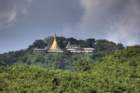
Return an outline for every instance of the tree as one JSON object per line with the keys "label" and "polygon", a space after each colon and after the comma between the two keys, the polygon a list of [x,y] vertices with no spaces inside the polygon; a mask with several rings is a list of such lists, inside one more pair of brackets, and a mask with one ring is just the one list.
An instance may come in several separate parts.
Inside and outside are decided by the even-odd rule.
{"label": "tree", "polygon": [[48,44],[45,43],[44,40],[37,40],[30,46],[28,47],[31,48],[45,48]]}
{"label": "tree", "polygon": [[118,43],[117,45],[118,49],[123,49],[124,47],[122,43]]}
{"label": "tree", "polygon": [[88,46],[89,47],[94,47],[95,41],[95,39],[89,38],[91,39],[87,39],[86,42]]}

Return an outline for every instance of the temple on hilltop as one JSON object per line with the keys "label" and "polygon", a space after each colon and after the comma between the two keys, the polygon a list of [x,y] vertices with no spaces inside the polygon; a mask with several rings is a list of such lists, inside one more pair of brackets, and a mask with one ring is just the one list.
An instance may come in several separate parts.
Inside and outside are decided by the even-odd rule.
{"label": "temple on hilltop", "polygon": [[68,44],[67,44],[65,49],[61,49],[59,46],[58,42],[57,41],[56,34],[54,34],[53,39],[53,41],[51,45],[49,43],[50,46],[45,47],[47,48],[41,49],[36,48],[33,50],[37,51],[41,51],[44,52],[44,51],[48,53],[61,53],[65,52],[74,53],[92,53],[94,50],[94,48],[90,47],[85,48],[81,48],[80,45],[74,45],[70,43],[72,42],[68,42]]}
{"label": "temple on hilltop", "polygon": [[56,34],[54,34],[53,39],[53,41],[51,47],[46,51],[49,52],[64,52],[59,46],[56,38]]}

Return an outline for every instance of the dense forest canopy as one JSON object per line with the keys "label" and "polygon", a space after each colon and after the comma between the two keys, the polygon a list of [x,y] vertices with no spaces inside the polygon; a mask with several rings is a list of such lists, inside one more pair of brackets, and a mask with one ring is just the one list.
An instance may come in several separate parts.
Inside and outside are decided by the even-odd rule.
{"label": "dense forest canopy", "polygon": [[53,68],[51,70],[50,68],[36,65],[19,64],[7,67],[1,67],[0,70],[0,92],[3,93],[140,93],[140,46],[137,46],[133,47],[129,47],[125,49],[121,50],[118,50],[110,54],[103,57],[97,62],[92,63],[93,60],[87,56],[83,58],[77,57],[74,58],[76,62],[77,68],[75,71],[65,70]]}

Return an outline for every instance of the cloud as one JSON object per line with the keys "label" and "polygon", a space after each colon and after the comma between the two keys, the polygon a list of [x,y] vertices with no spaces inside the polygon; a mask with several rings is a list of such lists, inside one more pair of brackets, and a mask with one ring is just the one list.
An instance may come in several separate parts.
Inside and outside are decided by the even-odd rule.
{"label": "cloud", "polygon": [[6,23],[10,23],[16,19],[16,15],[17,15],[16,11],[12,11],[10,12],[9,13],[9,14],[6,21],[8,22]]}
{"label": "cloud", "polygon": [[94,30],[95,29],[102,32],[104,30],[108,28],[108,25],[109,27],[111,23],[112,25],[112,22],[118,20],[121,15],[120,15],[123,11],[124,6],[125,8],[125,3],[128,3],[123,1],[127,1],[125,0],[104,0],[106,1],[100,0],[81,0],[81,3],[85,9],[85,13],[81,21],[81,24],[80,25],[86,29],[92,30],[92,29]]}
{"label": "cloud", "polygon": [[84,7],[85,11],[80,23],[78,26],[79,29],[83,32],[90,36],[93,36],[99,38],[103,38],[111,40],[117,42],[121,42],[128,45],[140,43],[140,38],[139,40],[140,34],[140,1],[138,0],[100,0],[81,0],[81,5]]}
{"label": "cloud", "polygon": [[118,42],[122,42],[128,45],[132,45],[140,43],[140,25],[139,27],[140,23],[140,2],[137,0],[130,0],[126,7],[125,6],[125,10],[122,15],[122,19],[121,17],[117,22],[116,20],[116,24],[113,26],[112,27],[111,31],[115,31],[115,34],[108,33],[108,37],[113,37],[110,39],[115,39],[114,41]]}
{"label": "cloud", "polygon": [[11,25],[15,22],[18,17],[18,15],[24,15],[28,13],[28,9],[30,4],[32,1],[33,0],[0,0],[0,29],[6,28],[10,25]]}

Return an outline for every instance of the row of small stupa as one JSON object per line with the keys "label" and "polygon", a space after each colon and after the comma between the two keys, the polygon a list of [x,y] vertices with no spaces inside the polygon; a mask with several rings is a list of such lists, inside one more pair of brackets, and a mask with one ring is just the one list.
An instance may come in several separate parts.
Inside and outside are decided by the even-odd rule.
{"label": "row of small stupa", "polygon": [[53,41],[51,45],[48,49],[33,49],[36,50],[41,51],[45,51],[49,53],[53,53],[57,52],[61,53],[65,52],[78,53],[86,53],[84,52],[89,53],[90,53],[94,51],[94,48],[80,48],[80,47],[75,45],[71,45],[69,41],[66,47],[66,49],[61,49],[58,44],[57,39],[55,34],[53,37]]}

